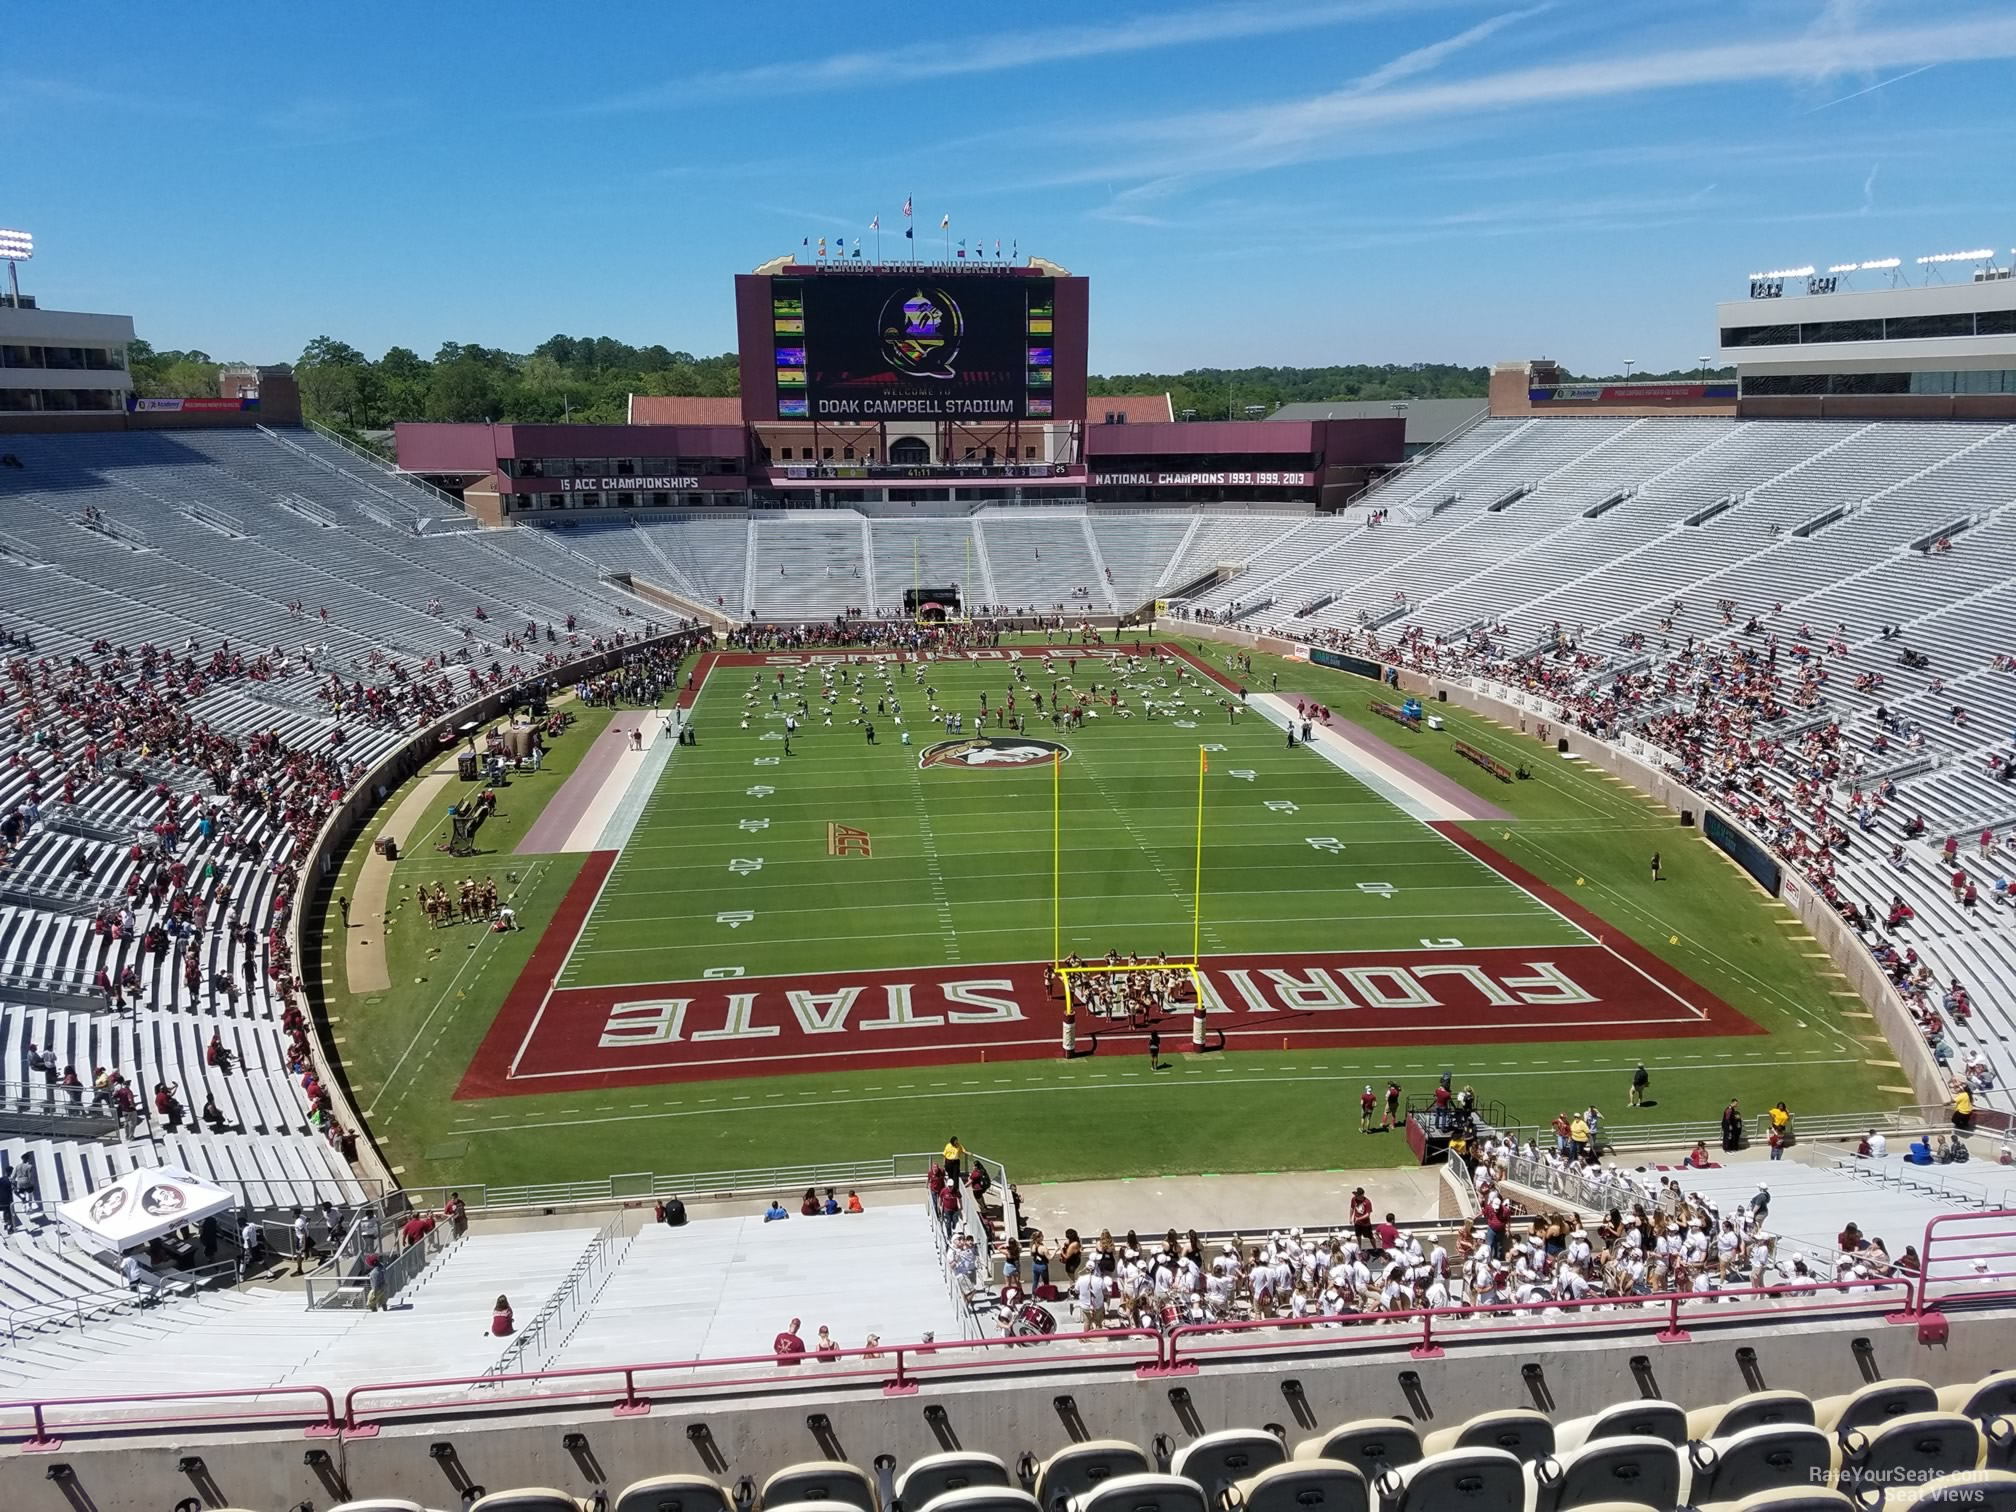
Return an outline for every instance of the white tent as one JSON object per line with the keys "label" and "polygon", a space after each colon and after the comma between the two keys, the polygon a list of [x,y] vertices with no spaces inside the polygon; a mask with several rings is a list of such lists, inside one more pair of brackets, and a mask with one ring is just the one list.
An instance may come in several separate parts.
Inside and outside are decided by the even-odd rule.
{"label": "white tent", "polygon": [[136,1168],[86,1196],[59,1206],[58,1217],[86,1242],[111,1251],[122,1253],[210,1216],[228,1213],[239,1205],[236,1196],[202,1180],[181,1167],[165,1166]]}

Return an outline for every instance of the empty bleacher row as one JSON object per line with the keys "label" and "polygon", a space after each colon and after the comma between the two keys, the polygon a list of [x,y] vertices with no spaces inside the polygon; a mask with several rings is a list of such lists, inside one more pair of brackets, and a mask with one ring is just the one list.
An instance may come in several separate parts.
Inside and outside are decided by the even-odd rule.
{"label": "empty bleacher row", "polygon": [[[1795,1512],[1859,1508],[1906,1512],[1961,1506],[2003,1512],[2016,1506],[2010,1374],[1938,1390],[1922,1381],[1886,1380],[1818,1401],[1793,1391],[1767,1390],[1692,1409],[1658,1398],[1629,1402],[1559,1423],[1536,1409],[1506,1408],[1428,1432],[1407,1418],[1363,1418],[1309,1433],[1291,1446],[1285,1427],[1192,1429],[1184,1441],[1083,1438],[1043,1455],[1004,1456],[959,1445],[900,1464],[892,1455],[800,1462],[730,1483],[696,1472],[664,1474],[582,1495],[549,1486],[497,1490],[473,1499],[468,1512],[723,1512],[1210,1512],[1227,1507],[1253,1512],[1576,1512],[1672,1512],[1684,1508]],[[342,1503],[334,1512],[416,1512],[420,1504],[391,1498]]]}
{"label": "empty bleacher row", "polygon": [[764,512],[756,517],[635,515],[579,518],[540,526],[539,531],[607,567],[691,596],[735,617],[761,620],[828,619],[849,612],[870,616],[901,616],[910,589],[958,587],[969,611],[991,606],[1004,612],[1106,614],[1133,610],[1174,585],[1236,562],[1307,521],[1290,515],[1208,516],[1187,512],[1135,511],[1122,515],[1058,508],[983,508],[969,515],[892,520],[841,509]]}

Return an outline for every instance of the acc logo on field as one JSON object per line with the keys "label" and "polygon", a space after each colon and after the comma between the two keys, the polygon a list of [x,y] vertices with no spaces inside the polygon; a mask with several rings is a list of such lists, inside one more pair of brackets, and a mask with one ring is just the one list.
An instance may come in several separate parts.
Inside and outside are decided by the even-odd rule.
{"label": "acc logo on field", "polygon": [[941,741],[924,749],[919,758],[920,769],[938,766],[957,766],[971,768],[1014,768],[1034,766],[1049,762],[1055,756],[1066,760],[1072,755],[1069,748],[1055,742],[1027,736],[995,737],[981,735]]}

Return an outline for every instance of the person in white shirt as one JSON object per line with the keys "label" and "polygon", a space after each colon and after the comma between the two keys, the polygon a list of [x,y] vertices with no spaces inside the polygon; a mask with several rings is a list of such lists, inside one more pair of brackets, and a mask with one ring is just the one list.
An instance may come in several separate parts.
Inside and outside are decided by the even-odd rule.
{"label": "person in white shirt", "polygon": [[1887,1157],[1887,1139],[1880,1131],[1872,1130],[1868,1136],[1871,1158],[1881,1159]]}
{"label": "person in white shirt", "polygon": [[1079,1309],[1085,1328],[1089,1330],[1103,1326],[1105,1312],[1110,1296],[1110,1287],[1106,1277],[1093,1267],[1088,1267],[1079,1274],[1076,1288]]}

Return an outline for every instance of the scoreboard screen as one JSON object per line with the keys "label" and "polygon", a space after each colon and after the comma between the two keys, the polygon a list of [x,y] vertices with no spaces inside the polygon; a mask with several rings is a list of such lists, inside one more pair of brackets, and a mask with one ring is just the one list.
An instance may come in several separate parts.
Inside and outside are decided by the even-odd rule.
{"label": "scoreboard screen", "polygon": [[840,277],[769,279],[769,322],[778,418],[840,423],[894,420],[998,421],[1052,418],[1055,412],[1055,281],[1045,277],[948,275],[928,267]]}

